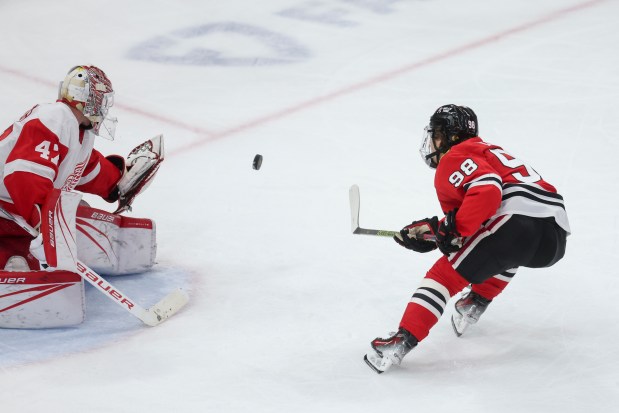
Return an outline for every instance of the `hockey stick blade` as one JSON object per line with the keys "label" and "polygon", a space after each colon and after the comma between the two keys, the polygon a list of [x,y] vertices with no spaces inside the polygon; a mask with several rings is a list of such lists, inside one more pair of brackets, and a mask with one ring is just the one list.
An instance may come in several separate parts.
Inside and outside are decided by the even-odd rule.
{"label": "hockey stick blade", "polygon": [[350,187],[349,191],[349,195],[351,214],[351,229],[353,234],[372,235],[389,237],[393,237],[397,232],[395,231],[381,230],[361,228],[359,225],[360,203],[360,193],[358,185],[355,184]]}
{"label": "hockey stick blade", "polygon": [[349,195],[351,214],[351,229],[354,234],[359,227],[360,200],[359,186],[355,184],[350,187],[349,191]]}
{"label": "hockey stick blade", "polygon": [[[360,193],[358,185],[354,184],[349,188],[349,195],[351,214],[351,229],[353,234],[370,235],[388,237],[392,237],[399,233],[399,231],[384,230],[378,229],[369,229],[360,227],[359,223],[360,207]],[[424,234],[422,239],[430,241],[435,241],[435,236],[427,234]]]}
{"label": "hockey stick blade", "polygon": [[151,316],[141,321],[150,326],[156,326],[169,318],[175,314],[187,304],[189,300],[187,293],[179,288],[173,291],[162,299],[156,304],[147,310],[146,311]]}
{"label": "hockey stick blade", "polygon": [[79,275],[111,300],[139,319],[145,324],[149,326],[155,326],[161,323],[179,311],[188,301],[188,297],[184,291],[178,289],[170,293],[149,309],[145,309],[82,262],[78,260],[76,271]]}

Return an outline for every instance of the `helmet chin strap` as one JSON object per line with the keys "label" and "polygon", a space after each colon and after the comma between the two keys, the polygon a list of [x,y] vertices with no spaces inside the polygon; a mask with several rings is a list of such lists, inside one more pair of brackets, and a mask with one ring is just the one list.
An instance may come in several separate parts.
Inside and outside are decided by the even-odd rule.
{"label": "helmet chin strap", "polygon": [[439,150],[436,150],[436,151],[425,156],[426,161],[427,160],[431,160],[430,159],[436,156],[438,157],[439,154],[443,153],[445,153]]}
{"label": "helmet chin strap", "polygon": [[441,146],[443,147],[438,148],[433,152],[425,156],[425,159],[428,160],[432,161],[432,158],[436,157],[435,168],[438,166],[439,160],[439,155],[446,153],[449,149],[449,146],[445,145]]}
{"label": "helmet chin strap", "polygon": [[450,141],[454,142],[450,145],[444,142],[442,142],[443,144],[433,152],[425,156],[426,160],[432,160],[430,159],[436,156],[436,164],[438,167],[439,159],[439,155],[444,154],[456,143],[455,134]]}

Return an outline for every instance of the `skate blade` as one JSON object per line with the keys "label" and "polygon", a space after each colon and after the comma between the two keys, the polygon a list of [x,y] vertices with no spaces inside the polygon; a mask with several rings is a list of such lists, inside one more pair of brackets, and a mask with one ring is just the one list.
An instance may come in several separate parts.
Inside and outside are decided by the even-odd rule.
{"label": "skate blade", "polygon": [[376,373],[381,374],[390,368],[393,363],[390,359],[381,357],[376,354],[367,354],[364,356],[364,360],[369,367],[373,369]]}
{"label": "skate blade", "polygon": [[463,317],[459,315],[454,314],[451,318],[451,323],[455,333],[457,337],[461,337],[470,324],[466,321],[465,317]]}

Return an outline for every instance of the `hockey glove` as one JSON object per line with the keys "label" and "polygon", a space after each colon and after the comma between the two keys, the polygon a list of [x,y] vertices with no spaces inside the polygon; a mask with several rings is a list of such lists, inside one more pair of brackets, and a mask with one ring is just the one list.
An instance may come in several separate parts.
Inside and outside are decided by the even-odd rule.
{"label": "hockey glove", "polygon": [[44,249],[44,242],[42,234],[40,234],[31,241],[29,249],[31,254],[38,260],[43,268],[47,267],[46,256]]}
{"label": "hockey glove", "polygon": [[131,210],[131,205],[136,197],[148,187],[158,170],[162,161],[164,160],[163,141],[163,135],[158,135],[133,149],[128,156],[126,162],[126,171],[120,180],[117,186],[118,190],[118,208],[114,213],[116,214]]}
{"label": "hockey glove", "polygon": [[[114,166],[118,168],[121,173],[121,180],[124,175],[126,170],[126,166],[125,159],[118,155],[109,155],[104,158],[111,162]],[[108,202],[114,202],[118,200],[120,195],[119,188],[117,184],[111,191],[106,198],[103,198]]]}
{"label": "hockey glove", "polygon": [[462,240],[460,235],[456,229],[456,215],[457,209],[448,212],[443,220],[442,219],[436,233],[436,243],[438,247],[445,256],[458,251],[462,245]]}
{"label": "hockey glove", "polygon": [[437,245],[433,239],[423,239],[426,238],[433,237],[436,233],[438,226],[438,219],[436,216],[431,218],[427,218],[413,222],[409,225],[403,228],[400,232],[395,234],[394,239],[397,243],[406,248],[417,252],[424,253],[437,249]]}

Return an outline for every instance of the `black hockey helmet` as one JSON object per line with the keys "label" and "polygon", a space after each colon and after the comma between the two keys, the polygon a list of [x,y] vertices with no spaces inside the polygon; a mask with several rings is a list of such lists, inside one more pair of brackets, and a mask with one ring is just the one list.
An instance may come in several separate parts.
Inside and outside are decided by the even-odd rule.
{"label": "black hockey helmet", "polygon": [[[428,125],[425,129],[422,145],[420,152],[424,160],[431,168],[437,168],[437,162],[433,159],[440,153],[445,153],[453,146],[467,139],[478,136],[478,126],[477,117],[473,110],[468,107],[450,104],[439,107],[431,117]],[[443,138],[440,147],[434,147],[434,141],[438,132]]]}

